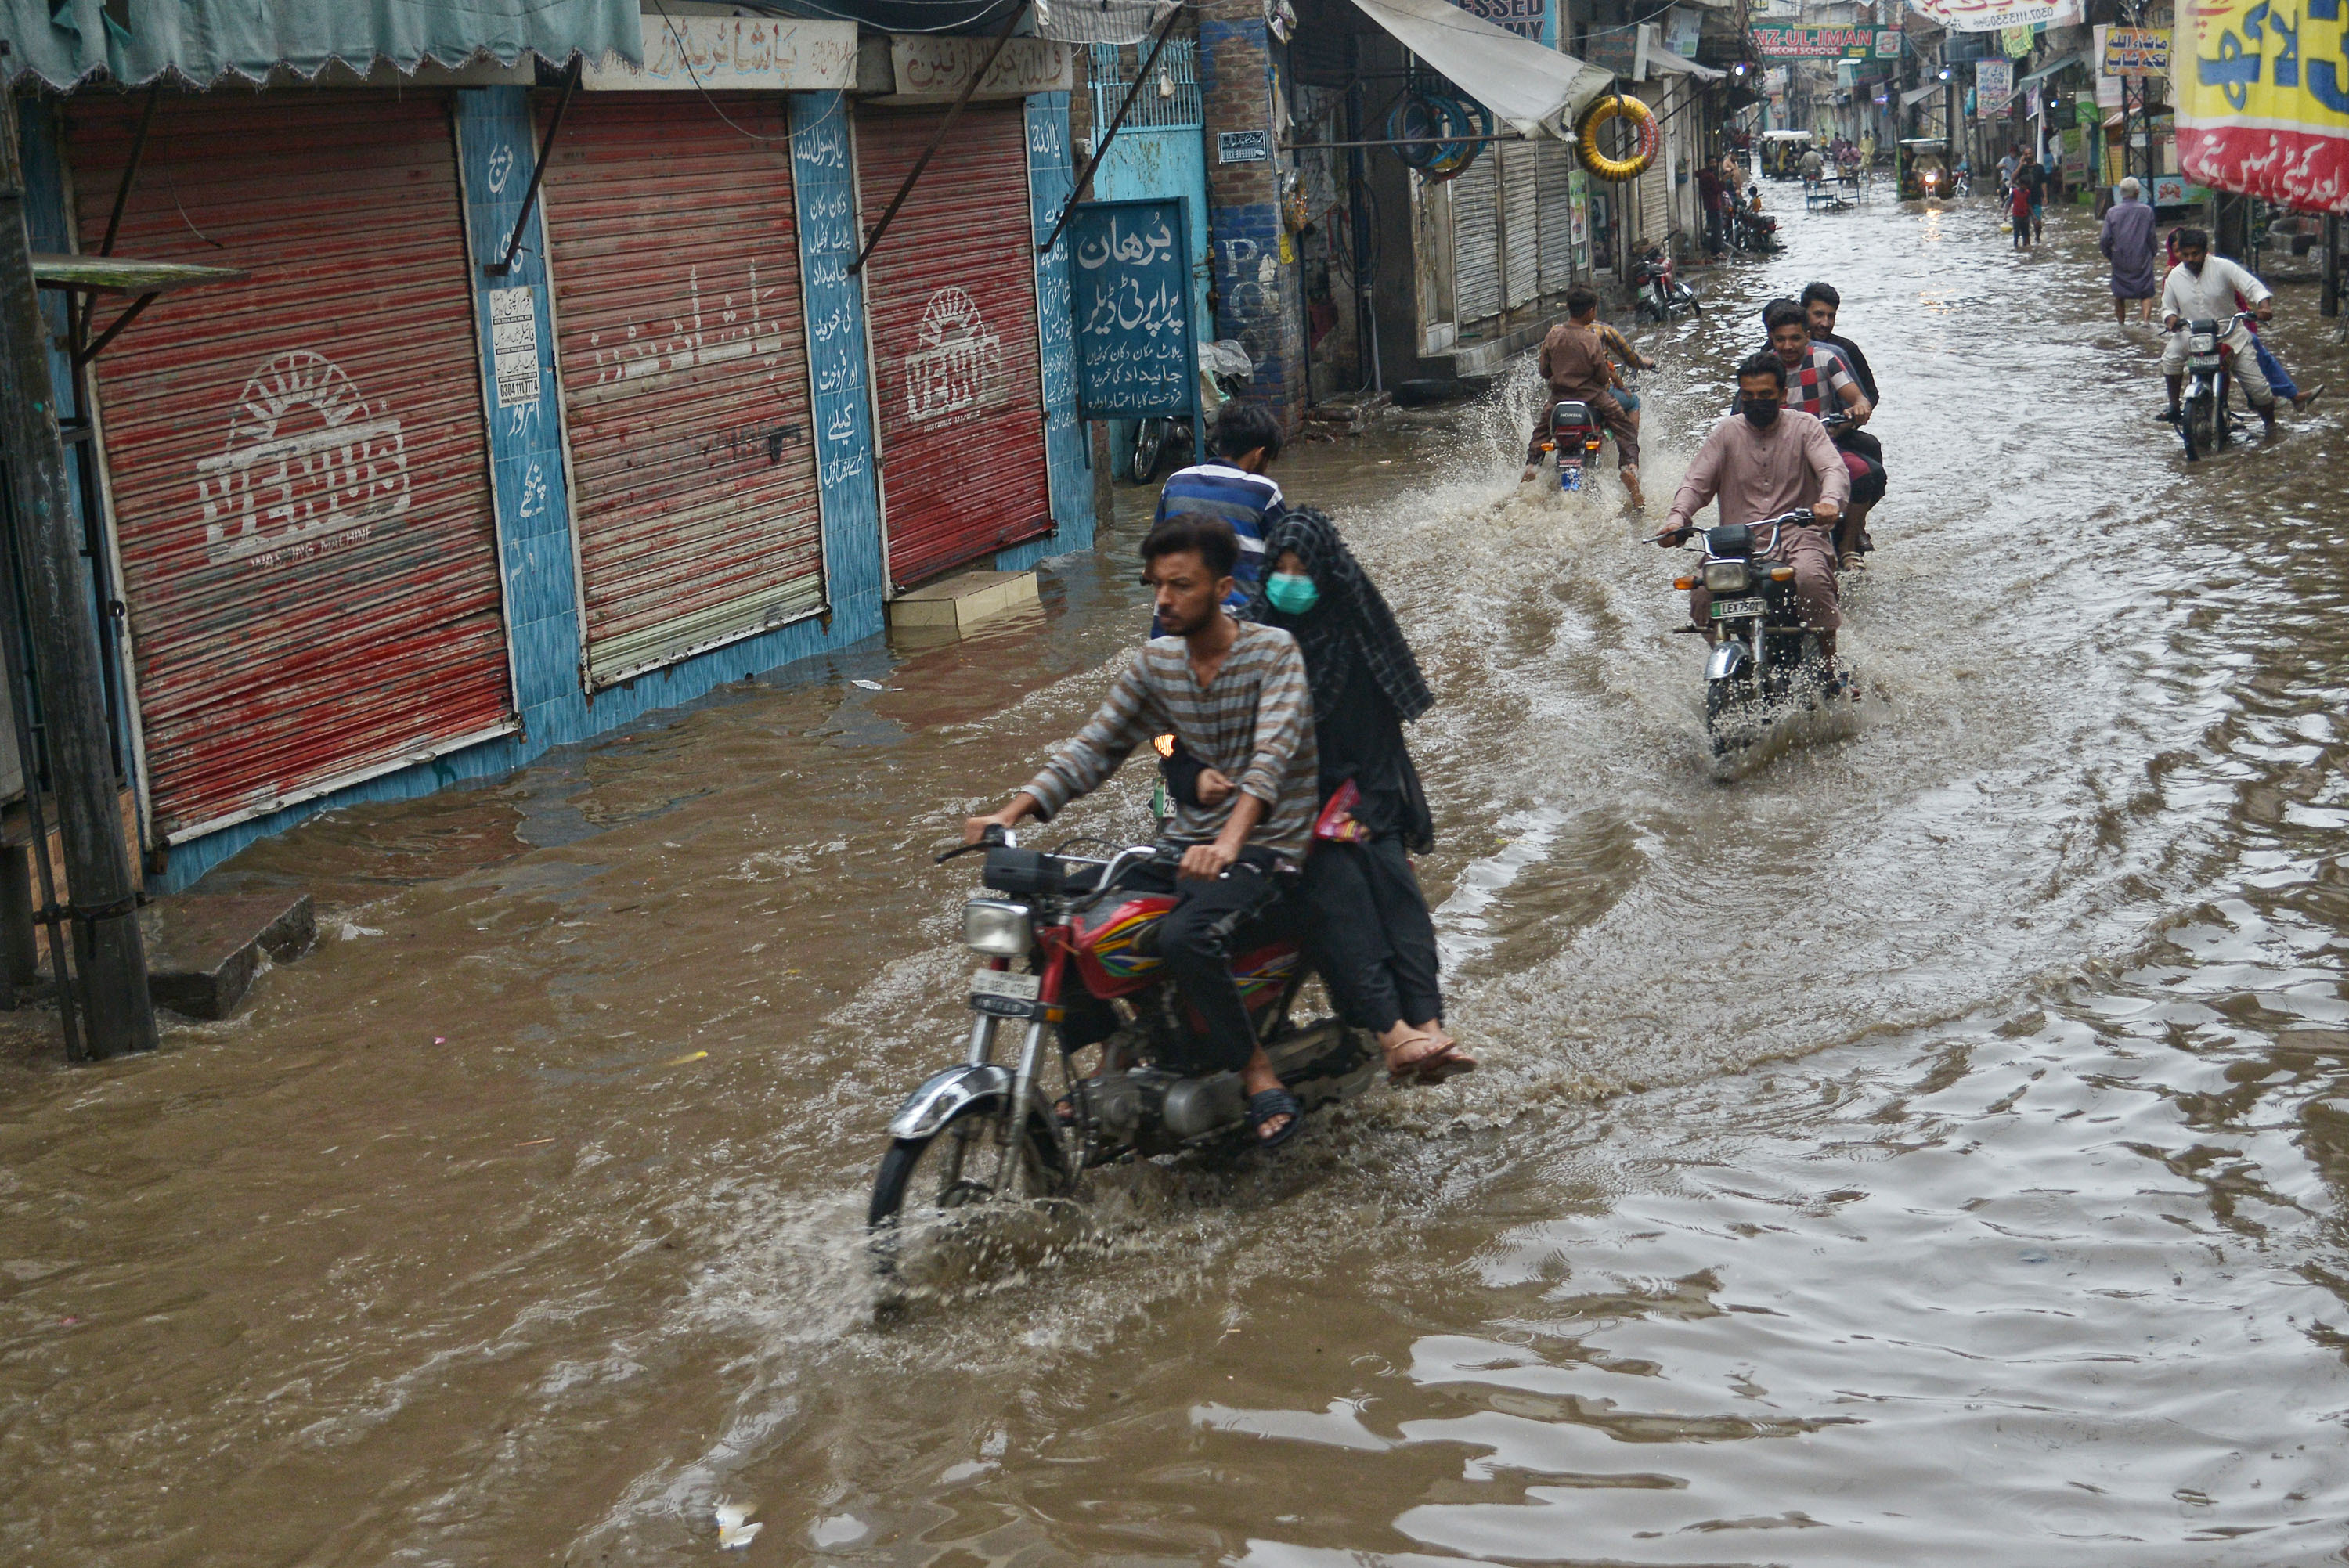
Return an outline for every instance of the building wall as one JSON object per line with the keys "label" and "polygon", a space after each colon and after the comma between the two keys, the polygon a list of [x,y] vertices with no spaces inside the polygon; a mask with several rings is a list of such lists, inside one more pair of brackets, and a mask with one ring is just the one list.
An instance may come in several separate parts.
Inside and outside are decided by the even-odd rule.
{"label": "building wall", "polygon": [[1308,398],[1301,317],[1296,265],[1282,261],[1284,232],[1279,209],[1281,154],[1242,164],[1220,162],[1219,132],[1262,131],[1277,148],[1280,128],[1274,126],[1271,43],[1259,0],[1206,0],[1199,25],[1216,337],[1240,340],[1256,364],[1247,396],[1270,407],[1290,431],[1299,426]]}
{"label": "building wall", "polygon": [[[409,798],[512,770],[551,748],[582,741],[700,697],[719,686],[874,638],[883,633],[886,589],[881,543],[861,281],[845,270],[857,247],[844,104],[840,94],[792,94],[793,185],[817,427],[827,606],[823,614],[712,650],[589,695],[581,680],[582,643],[550,286],[560,287],[560,256],[550,281],[543,222],[533,210],[514,272],[487,278],[480,266],[502,256],[520,212],[536,152],[537,129],[525,88],[490,87],[454,94],[455,153],[462,170],[483,378],[491,387],[487,294],[493,289],[532,289],[545,396],[534,409],[503,409],[491,420],[491,459],[520,733],[416,765],[171,849],[167,869],[150,882],[162,892],[185,886],[255,840],[285,830],[313,813],[361,802]],[[1019,569],[1047,556],[1092,548],[1095,520],[1089,447],[1075,417],[1065,254],[1039,263],[1054,534],[998,556],[999,568]],[[1029,100],[1030,189],[1040,242],[1071,187],[1066,93]],[[47,223],[69,233],[55,139],[27,135]]]}

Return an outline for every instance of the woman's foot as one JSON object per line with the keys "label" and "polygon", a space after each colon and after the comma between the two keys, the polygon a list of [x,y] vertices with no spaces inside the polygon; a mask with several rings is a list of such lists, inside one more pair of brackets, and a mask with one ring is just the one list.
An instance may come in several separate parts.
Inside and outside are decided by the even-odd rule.
{"label": "woman's foot", "polygon": [[1425,1086],[1439,1083],[1450,1078],[1477,1069],[1478,1062],[1461,1047],[1439,1019],[1415,1026],[1421,1033],[1439,1042],[1440,1049],[1421,1061],[1415,1081]]}
{"label": "woman's foot", "polygon": [[1391,1080],[1398,1084],[1415,1078],[1436,1060],[1445,1055],[1446,1047],[1442,1041],[1410,1026],[1399,1023],[1378,1037]]}

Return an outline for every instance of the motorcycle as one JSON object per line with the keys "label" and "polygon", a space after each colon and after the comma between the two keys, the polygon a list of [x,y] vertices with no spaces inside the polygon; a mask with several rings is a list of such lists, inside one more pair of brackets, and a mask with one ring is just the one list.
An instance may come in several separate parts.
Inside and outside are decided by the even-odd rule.
{"label": "motorcycle", "polygon": [[1555,455],[1560,490],[1568,493],[1582,490],[1585,467],[1599,453],[1605,429],[1588,404],[1579,400],[1561,400],[1551,407],[1549,438],[1542,449]]}
{"label": "motorcycle", "polygon": [[1629,282],[1635,292],[1636,313],[1642,318],[1665,323],[1680,309],[1701,315],[1702,310],[1695,289],[1677,277],[1676,264],[1663,247],[1653,247],[1633,266]]}
{"label": "motorcycle", "polygon": [[[1228,1142],[1245,1143],[1247,1097],[1238,1073],[1186,1071],[1203,1031],[1163,970],[1155,935],[1174,898],[1122,885],[1128,872],[1146,866],[1172,874],[1183,847],[1143,845],[1113,850],[1106,858],[1020,848],[1014,831],[990,827],[982,841],[938,858],[984,851],[983,893],[965,904],[963,943],[986,962],[968,981],[973,1021],[963,1063],[935,1073],[905,1099],[892,1120],[868,1210],[868,1226],[886,1265],[906,1220],[938,1222],[973,1206],[1067,1196],[1084,1171],[1117,1161]],[[1231,972],[1273,1067],[1305,1112],[1369,1089],[1383,1065],[1374,1039],[1335,1018],[1295,1022],[1289,1015],[1311,972],[1295,942],[1271,936],[1235,958]],[[1008,1020],[1021,1030],[1009,1063],[995,1060],[996,1037]],[[1044,1087],[1048,1043],[1056,1048],[1061,1095],[1056,1104]],[[1095,1045],[1100,1054],[1092,1072],[1079,1072],[1075,1057]]]}
{"label": "motorcycle", "polygon": [[1713,756],[1718,761],[1759,741],[1772,718],[1795,706],[1814,707],[1847,690],[1842,677],[1832,672],[1817,634],[1804,624],[1791,566],[1768,562],[1783,528],[1820,524],[1807,507],[1754,523],[1722,524],[1706,530],[1684,529],[1659,542],[1671,548],[1702,532],[1703,557],[1696,573],[1675,579],[1673,586],[1683,593],[1702,586],[1712,594],[1709,632],[1687,626],[1680,630],[1707,635],[1713,645],[1706,669],[1705,721]]}
{"label": "motorcycle", "polygon": [[2245,310],[2224,321],[2199,320],[2187,322],[2187,377],[2176,422],[2189,462],[2228,445],[2244,427],[2229,407],[2231,380],[2229,355],[2223,341],[2238,325],[2256,319],[2255,314]]}
{"label": "motorcycle", "polygon": [[1735,248],[1749,254],[1770,256],[1785,250],[1784,243],[1777,238],[1778,220],[1759,210],[1760,190],[1757,183],[1749,189],[1750,202],[1737,204],[1733,210],[1729,238]]}

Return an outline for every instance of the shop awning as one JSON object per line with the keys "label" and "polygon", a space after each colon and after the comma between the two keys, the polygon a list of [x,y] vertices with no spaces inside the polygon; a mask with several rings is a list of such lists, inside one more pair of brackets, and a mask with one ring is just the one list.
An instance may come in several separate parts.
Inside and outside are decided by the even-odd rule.
{"label": "shop awning", "polygon": [[1511,33],[1444,0],[1352,0],[1364,15],[1523,135],[1560,134],[1559,118],[1572,116],[1604,90],[1610,73]]}
{"label": "shop awning", "polygon": [[1724,76],[1724,72],[1700,64],[1668,49],[1659,47],[1647,52],[1644,57],[1650,78],[1667,74],[1688,76],[1700,82],[1717,81]]}
{"label": "shop awning", "polygon": [[577,54],[598,59],[612,54],[641,66],[643,51],[638,0],[402,0],[398,4],[362,4],[350,0],[171,0],[127,7],[128,26],[110,16],[105,0],[0,0],[0,33],[12,44],[5,70],[11,80],[31,76],[61,91],[100,77],[123,84],[141,84],[168,76],[202,88],[230,76],[258,82],[281,67],[310,77],[337,61],[363,74],[382,61],[411,73],[427,61],[452,67],[487,57],[510,67],[530,54],[559,65]]}
{"label": "shop awning", "polygon": [[1945,91],[1947,83],[1935,82],[1902,92],[1899,102],[1902,108],[1907,108],[1929,97]]}
{"label": "shop awning", "polygon": [[2073,66],[2085,67],[2087,58],[2085,53],[2076,53],[2058,59],[2018,78],[2013,85],[2017,91],[2024,87],[2052,77]]}

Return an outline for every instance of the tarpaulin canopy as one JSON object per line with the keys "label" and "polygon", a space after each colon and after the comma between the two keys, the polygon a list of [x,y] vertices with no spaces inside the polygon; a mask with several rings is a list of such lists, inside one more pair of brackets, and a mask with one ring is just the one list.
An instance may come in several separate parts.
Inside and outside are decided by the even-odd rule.
{"label": "tarpaulin canopy", "polygon": [[1904,91],[1900,97],[1900,105],[1905,108],[1944,90],[1947,83],[1934,82],[1919,88]]}
{"label": "tarpaulin canopy", "polygon": [[1651,78],[1666,74],[1688,75],[1702,82],[1720,80],[1725,73],[1718,69],[1702,65],[1667,49],[1659,48],[1647,52],[1643,57]]}
{"label": "tarpaulin canopy", "polygon": [[127,7],[128,26],[109,15],[104,0],[0,0],[0,35],[12,46],[4,68],[11,80],[32,75],[60,90],[101,75],[119,83],[141,84],[168,75],[202,88],[231,76],[258,81],[281,67],[308,77],[338,61],[363,74],[381,60],[410,73],[426,61],[451,67],[486,57],[510,66],[529,54],[559,63],[579,53],[597,59],[611,54],[641,65],[643,50],[638,0],[161,0]]}
{"label": "tarpaulin canopy", "polygon": [[1506,30],[1444,0],[1352,0],[1366,16],[1522,135],[1559,134],[1560,114],[1570,117],[1602,92],[1610,73]]}

